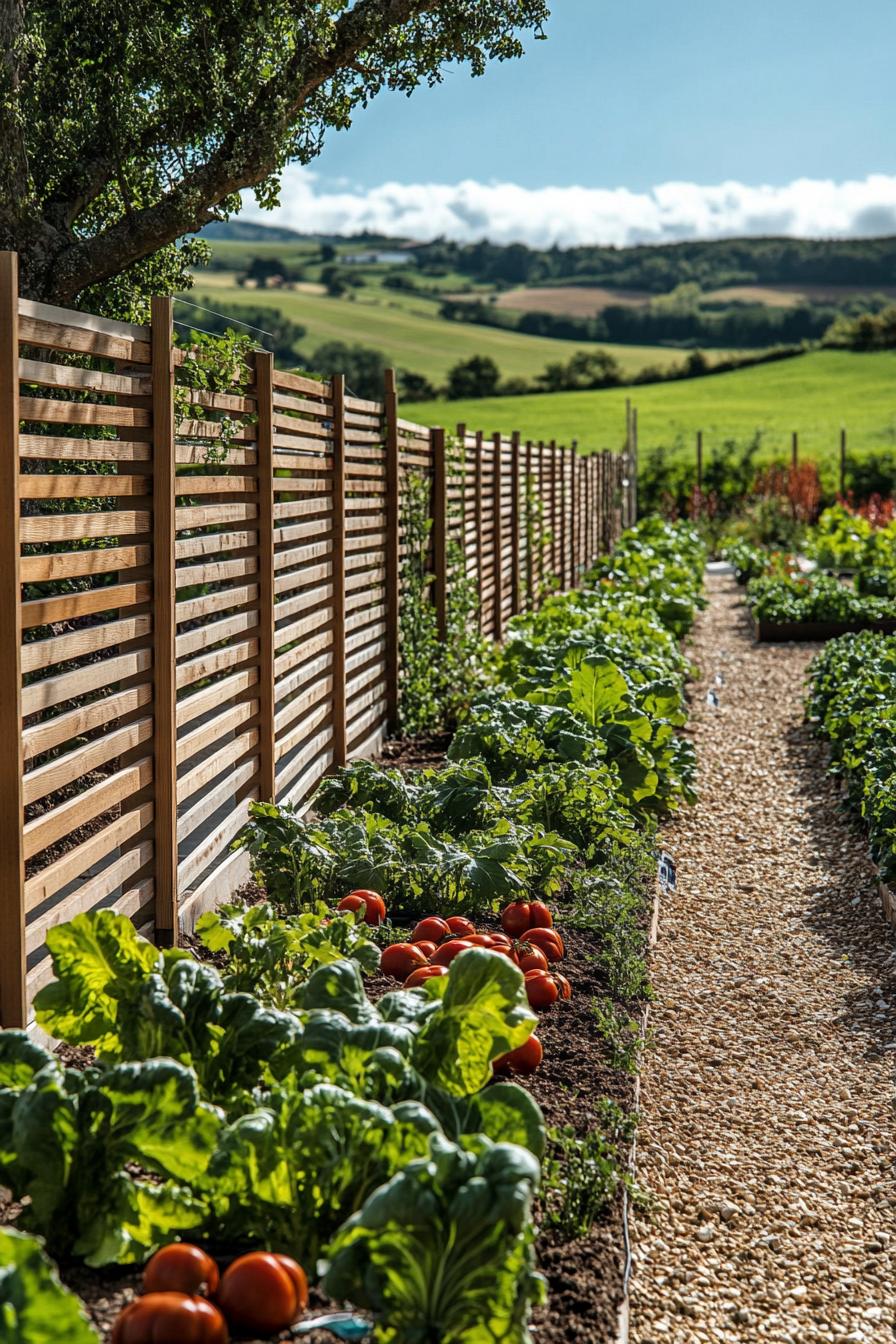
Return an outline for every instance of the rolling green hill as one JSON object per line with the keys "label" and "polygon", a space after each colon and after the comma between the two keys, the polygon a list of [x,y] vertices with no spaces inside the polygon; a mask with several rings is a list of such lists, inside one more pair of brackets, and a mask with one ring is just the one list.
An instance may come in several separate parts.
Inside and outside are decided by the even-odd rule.
{"label": "rolling green hill", "polygon": [[758,428],[763,431],[763,456],[784,458],[789,452],[791,431],[798,430],[801,455],[832,464],[837,459],[841,423],[848,428],[848,452],[859,454],[896,448],[896,352],[860,353],[824,349],[788,360],[701,378],[627,388],[457,402],[433,402],[403,407],[403,415],[426,424],[453,426],[457,421],[486,430],[519,428],[525,438],[578,439],[583,448],[619,447],[624,439],[626,397],[638,408],[640,449],[661,447],[671,452],[693,454],[696,430],[703,429],[706,451],[728,439],[748,440]]}
{"label": "rolling green hill", "polygon": [[[601,345],[542,337],[440,319],[437,301],[368,284],[353,299],[333,297],[301,289],[259,289],[238,287],[228,272],[203,272],[197,279],[196,288],[184,296],[188,301],[219,310],[231,305],[271,306],[308,329],[301,348],[310,352],[325,341],[336,340],[375,347],[399,367],[424,375],[440,384],[453,365],[474,355],[487,355],[495,360],[503,377],[535,378],[549,362],[566,362],[577,350],[603,348],[615,355],[625,373],[633,373],[649,365],[669,365],[683,358],[680,352],[657,346]],[[177,306],[176,319],[202,325],[202,314]]]}

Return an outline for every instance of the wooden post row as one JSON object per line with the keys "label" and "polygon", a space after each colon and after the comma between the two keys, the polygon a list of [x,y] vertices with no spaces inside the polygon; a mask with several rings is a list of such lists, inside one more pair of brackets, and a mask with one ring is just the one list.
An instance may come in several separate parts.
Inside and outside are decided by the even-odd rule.
{"label": "wooden post row", "polygon": [[332,530],[332,552],[331,565],[333,629],[332,634],[332,703],[333,765],[339,768],[347,763],[346,672],[345,532],[345,379],[343,374],[334,374],[331,381],[333,408]]}
{"label": "wooden post row", "polygon": [[445,431],[441,428],[432,428],[430,432],[430,442],[433,464],[433,549],[434,591],[438,637],[443,640],[447,637],[447,474],[445,444]]}
{"label": "wooden post row", "polygon": [[153,297],[151,304],[151,374],[153,441],[153,572],[154,802],[155,932],[158,943],[168,946],[176,942],[178,930],[178,904],[176,662],[176,612],[175,559],[176,523],[173,331],[173,303],[169,297]]}
{"label": "wooden post row", "polygon": [[400,608],[400,466],[398,432],[398,401],[395,369],[387,369],[385,379],[384,409],[385,429],[385,508],[386,520],[385,543],[385,673],[387,730],[394,732],[398,729],[400,668],[399,653]]}
{"label": "wooden post row", "polygon": [[0,518],[0,607],[4,614],[4,638],[0,643],[0,1027],[23,1028],[27,1025],[27,969],[25,940],[23,758],[22,732],[21,663],[22,620],[20,574],[19,488],[18,265],[16,253],[0,251]]}

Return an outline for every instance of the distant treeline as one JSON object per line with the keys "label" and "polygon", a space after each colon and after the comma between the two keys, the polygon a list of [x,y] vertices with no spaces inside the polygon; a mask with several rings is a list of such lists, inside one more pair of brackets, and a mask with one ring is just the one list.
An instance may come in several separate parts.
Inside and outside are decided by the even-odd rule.
{"label": "distant treeline", "polygon": [[594,343],[605,342],[646,345],[671,344],[683,347],[734,348],[758,348],[820,339],[844,309],[838,306],[804,304],[791,308],[771,307],[760,304],[734,304],[721,308],[700,304],[679,308],[652,303],[641,307],[616,304],[605,307],[599,315],[590,318],[533,311],[516,312],[479,301],[445,300],[439,310],[444,319],[496,327],[531,335]]}
{"label": "distant treeline", "polygon": [[896,237],[854,240],[810,240],[772,237],[689,242],[621,248],[602,246],[534,249],[522,244],[499,245],[485,241],[467,245],[441,239],[414,249],[420,268],[439,267],[458,272],[478,281],[513,285],[551,282],[598,285],[638,289],[660,294],[686,283],[697,283],[703,290],[750,284],[892,285],[896,280]]}

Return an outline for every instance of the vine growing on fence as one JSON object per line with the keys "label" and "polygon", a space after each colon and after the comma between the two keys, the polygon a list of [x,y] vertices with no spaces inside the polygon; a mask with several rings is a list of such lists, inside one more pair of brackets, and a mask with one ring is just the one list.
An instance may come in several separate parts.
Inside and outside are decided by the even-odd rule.
{"label": "vine growing on fence", "polygon": [[[455,539],[446,546],[447,576],[446,639],[440,640],[433,596],[434,575],[430,567],[432,521],[430,481],[425,475],[411,472],[404,476],[401,498],[401,522],[406,552],[402,568],[399,625],[400,675],[399,690],[399,721],[402,733],[411,736],[451,723],[481,683],[485,646],[479,630],[479,594],[477,582],[467,573],[463,548]],[[449,507],[448,525],[462,519],[463,502]],[[449,454],[448,471],[452,476],[457,468],[456,450]]]}

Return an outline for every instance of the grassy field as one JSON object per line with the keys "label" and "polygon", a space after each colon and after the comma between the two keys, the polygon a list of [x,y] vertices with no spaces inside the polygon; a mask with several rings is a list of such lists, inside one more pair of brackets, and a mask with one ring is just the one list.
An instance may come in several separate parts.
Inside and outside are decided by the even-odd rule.
{"label": "grassy field", "polygon": [[848,452],[860,454],[896,448],[896,352],[862,353],[829,350],[813,352],[796,358],[693,380],[598,391],[404,406],[403,415],[426,424],[451,426],[460,421],[485,431],[519,429],[525,437],[569,441],[576,437],[584,448],[619,447],[624,439],[626,397],[638,408],[640,450],[661,447],[671,452],[693,454],[696,431],[702,428],[706,451],[728,439],[748,440],[758,428],[763,432],[763,456],[782,457],[789,453],[791,431],[798,430],[801,455],[832,464],[837,458],[841,423],[848,428]]}
{"label": "grassy field", "polygon": [[[576,350],[599,348],[586,343],[529,336],[493,328],[445,321],[438,316],[438,301],[368,285],[358,291],[356,299],[336,298],[296,290],[239,288],[229,272],[202,272],[186,299],[211,308],[234,305],[271,306],[308,329],[301,347],[309,352],[325,341],[336,340],[374,346],[399,367],[424,375],[441,384],[452,366],[475,354],[493,357],[504,377],[535,378],[549,362],[566,362]],[[625,372],[631,374],[649,365],[669,366],[684,358],[679,351],[653,346],[601,345],[616,357]],[[202,326],[202,315],[178,306],[175,318]]]}

